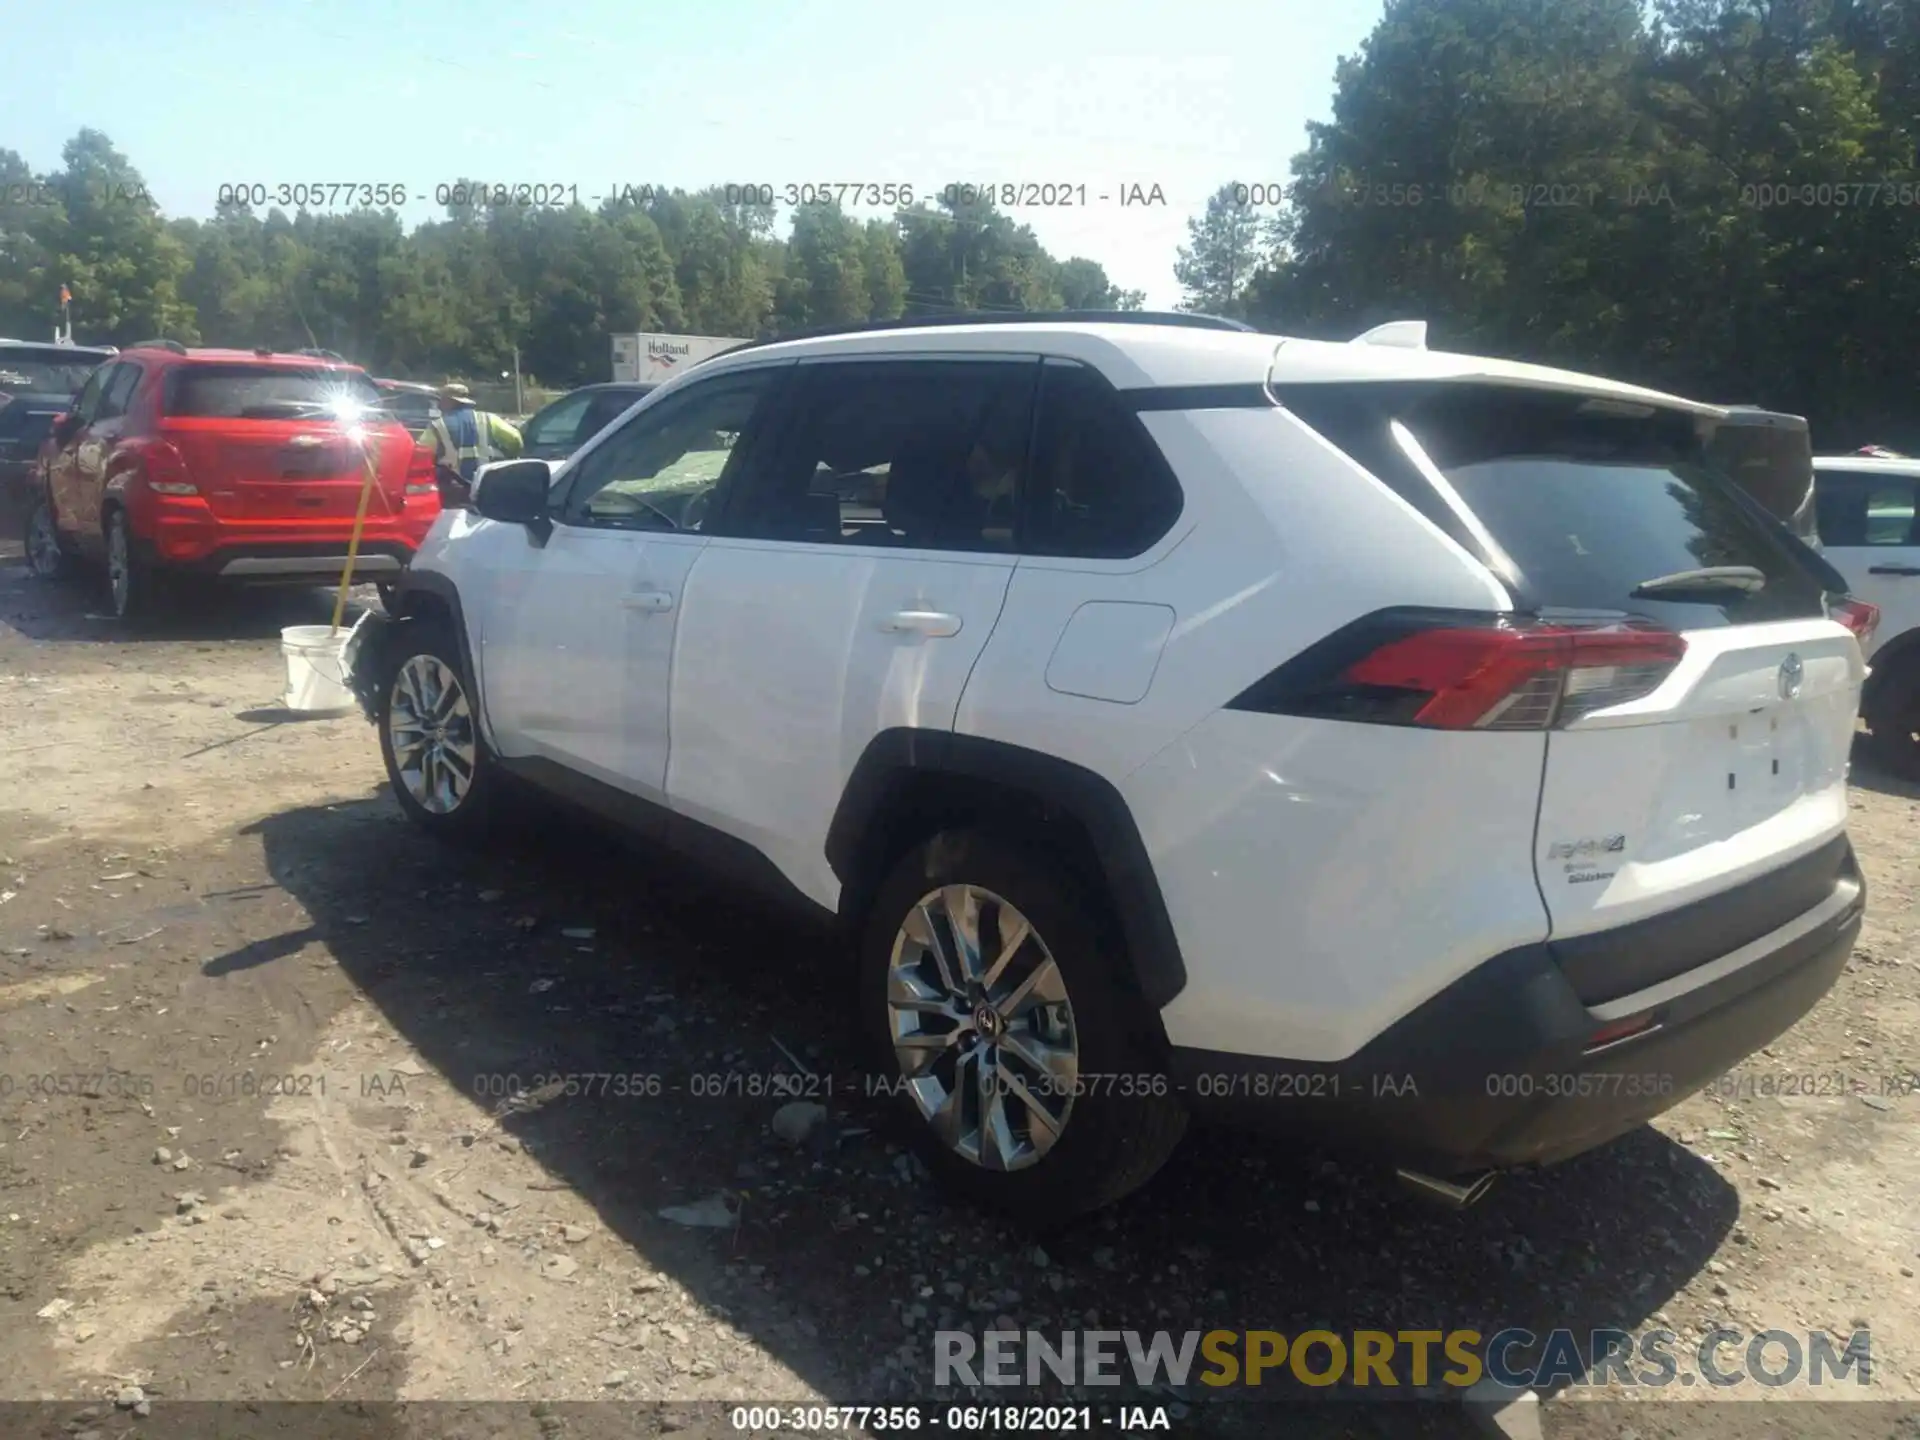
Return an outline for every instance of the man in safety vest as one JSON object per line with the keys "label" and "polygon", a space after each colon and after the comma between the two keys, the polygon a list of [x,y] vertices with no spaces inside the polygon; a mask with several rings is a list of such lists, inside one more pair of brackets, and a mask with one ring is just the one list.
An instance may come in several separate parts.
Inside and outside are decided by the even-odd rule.
{"label": "man in safety vest", "polygon": [[442,479],[443,504],[464,505],[470,497],[472,483],[479,466],[498,459],[518,457],[524,445],[519,431],[502,417],[476,408],[466,386],[453,382],[440,390],[440,415],[431,425],[429,436],[434,453],[436,469]]}

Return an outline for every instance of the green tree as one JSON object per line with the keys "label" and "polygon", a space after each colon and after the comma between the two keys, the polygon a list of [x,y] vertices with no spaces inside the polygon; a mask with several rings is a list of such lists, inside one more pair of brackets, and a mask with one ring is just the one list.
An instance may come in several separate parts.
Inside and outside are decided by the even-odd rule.
{"label": "green tree", "polygon": [[83,128],[63,149],[63,168],[44,179],[49,200],[29,223],[44,278],[55,292],[61,283],[72,287],[74,328],[94,340],[116,343],[159,335],[190,341],[197,338],[195,313],[179,292],[192,260],[177,236],[168,229],[138,172],[101,132]]}
{"label": "green tree", "polygon": [[1242,202],[1233,185],[1223,185],[1210,196],[1203,214],[1188,221],[1189,245],[1180,248],[1173,273],[1183,290],[1182,308],[1226,316],[1241,314],[1245,289],[1265,257],[1264,244],[1269,230],[1257,211]]}

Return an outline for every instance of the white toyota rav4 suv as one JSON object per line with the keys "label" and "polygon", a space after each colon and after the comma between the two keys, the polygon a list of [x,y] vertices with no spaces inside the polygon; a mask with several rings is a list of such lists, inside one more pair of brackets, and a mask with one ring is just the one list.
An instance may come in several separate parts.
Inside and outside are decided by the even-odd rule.
{"label": "white toyota rav4 suv", "polygon": [[515,777],[574,800],[838,918],[859,950],[858,1000],[886,1086],[936,1171],[975,1197],[1048,1223],[1113,1201],[1160,1168],[1192,1117],[1223,1116],[1367,1148],[1427,1193],[1464,1204],[1499,1170],[1577,1154],[1669,1107],[1780,1034],[1827,992],[1855,943],[1865,896],[1846,832],[1848,757],[1864,670],[1851,604],[1825,594],[1762,509],[1698,461],[1720,410],[1599,378],[1424,349],[1424,326],[1386,326],[1349,345],[1280,338],[1203,316],[899,324],[740,347],[655,390],[565,464],[507,461],[481,471],[473,509],[444,516],[414,559],[393,617],[359,639],[354,665],[400,805],[433,832],[477,832]]}

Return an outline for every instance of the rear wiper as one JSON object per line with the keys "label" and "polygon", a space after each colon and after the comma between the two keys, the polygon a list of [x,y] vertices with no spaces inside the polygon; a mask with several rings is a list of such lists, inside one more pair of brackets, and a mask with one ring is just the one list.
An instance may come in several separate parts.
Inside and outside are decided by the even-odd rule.
{"label": "rear wiper", "polygon": [[1641,582],[1630,594],[1635,598],[1676,598],[1683,594],[1733,591],[1750,594],[1764,589],[1767,581],[1763,572],[1753,566],[1715,566],[1680,571]]}

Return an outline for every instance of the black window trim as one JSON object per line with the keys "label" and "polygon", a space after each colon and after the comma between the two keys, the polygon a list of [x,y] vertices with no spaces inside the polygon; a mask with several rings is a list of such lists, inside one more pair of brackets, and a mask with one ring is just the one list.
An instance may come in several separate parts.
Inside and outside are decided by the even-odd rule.
{"label": "black window trim", "polygon": [[1190,411],[1220,409],[1279,409],[1278,402],[1263,380],[1255,382],[1144,387],[1117,391],[1123,402],[1135,412],[1170,411]]}
{"label": "black window trim", "polygon": [[[707,522],[699,533],[706,535],[725,533],[718,528],[727,510],[729,497],[754,460],[754,452],[776,415],[789,385],[795,361],[786,359],[759,364],[734,366],[690,380],[619,424],[610,424],[589,436],[585,446],[567,457],[565,470],[549,493],[550,512],[556,524],[572,530],[606,532],[614,527],[585,524],[569,516],[581,468],[628,427],[643,423],[659,405],[670,405],[689,394],[748,375],[772,372],[769,388],[735,446],[741,462],[732,474],[721,477],[707,505]],[[651,402],[666,389],[663,385],[640,399]],[[641,534],[650,532],[623,530],[618,533]]]}
{"label": "black window trim", "polygon": [[[795,442],[798,430],[808,417],[798,403],[807,371],[829,366],[855,364],[882,365],[941,364],[957,362],[997,363],[1032,367],[1033,377],[1027,444],[1015,482],[1013,542],[1010,551],[946,549],[926,553],[1016,562],[1024,557],[1026,500],[1033,450],[1042,368],[1050,357],[1023,350],[914,350],[908,351],[858,351],[802,357],[787,361],[792,377],[771,400],[762,433],[767,455],[776,455]],[[827,551],[863,550],[843,543],[803,540],[774,540],[748,532],[740,525],[739,500],[752,489],[743,477],[760,478],[761,456],[757,452],[747,455],[732,487],[710,507],[707,532],[717,537],[774,544],[815,546]],[[900,553],[866,550],[862,553]]]}

